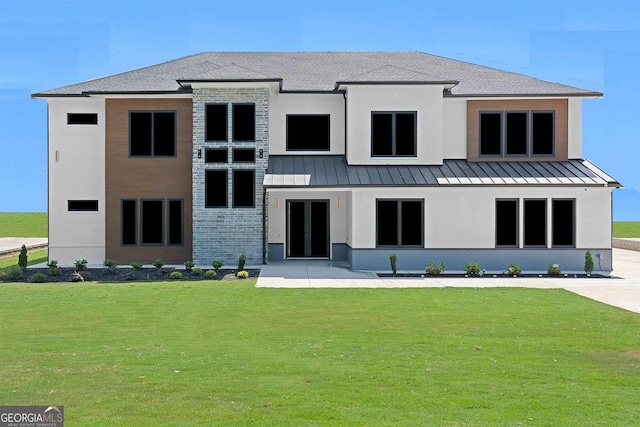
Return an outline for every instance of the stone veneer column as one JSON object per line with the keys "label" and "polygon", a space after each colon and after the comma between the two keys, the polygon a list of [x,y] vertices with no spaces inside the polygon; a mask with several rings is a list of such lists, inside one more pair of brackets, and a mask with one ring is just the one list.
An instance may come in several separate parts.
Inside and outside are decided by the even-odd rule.
{"label": "stone veneer column", "polygon": [[[263,215],[263,179],[267,167],[268,153],[268,88],[253,88],[249,89],[193,89],[193,166],[192,171],[193,187],[193,262],[197,265],[210,265],[213,260],[222,260],[228,268],[236,268],[239,253],[245,253],[247,265],[260,265],[262,261]],[[232,103],[255,103],[255,142],[232,142],[232,107]],[[228,142],[205,142],[205,107],[206,103],[226,103],[228,107]],[[248,169],[255,170],[255,208],[232,208],[232,170]],[[205,170],[222,169],[227,170],[228,179],[227,194],[228,207],[224,208],[205,208]],[[228,148],[228,163],[205,164],[205,148]],[[255,148],[256,156],[256,163],[232,163],[232,148]],[[202,158],[198,158],[197,151],[202,149]],[[263,159],[259,158],[259,151],[263,149]]]}

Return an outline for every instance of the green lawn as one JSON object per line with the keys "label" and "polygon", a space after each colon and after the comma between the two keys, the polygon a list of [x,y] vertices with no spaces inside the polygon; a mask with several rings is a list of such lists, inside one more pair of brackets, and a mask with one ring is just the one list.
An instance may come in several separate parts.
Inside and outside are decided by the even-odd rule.
{"label": "green lawn", "polygon": [[613,236],[621,238],[640,238],[640,222],[613,222]]}
{"label": "green lawn", "polygon": [[230,425],[298,426],[303,425],[371,425],[444,426],[529,425],[533,426],[636,425],[640,368],[640,315],[613,308],[561,290],[505,289],[254,289],[254,281],[182,282],[112,284],[102,283],[34,285],[28,284],[0,284],[0,365],[2,369],[0,405],[64,405],[68,424],[85,426]]}
{"label": "green lawn", "polygon": [[22,212],[18,213],[0,212],[0,237],[48,237],[47,212]]}
{"label": "green lawn", "polygon": [[[42,263],[44,262],[48,262],[48,250],[40,250],[34,252],[28,253],[28,258],[27,258],[29,266]],[[17,256],[13,257],[0,259],[0,272],[4,271],[12,267],[18,265],[18,257]]]}

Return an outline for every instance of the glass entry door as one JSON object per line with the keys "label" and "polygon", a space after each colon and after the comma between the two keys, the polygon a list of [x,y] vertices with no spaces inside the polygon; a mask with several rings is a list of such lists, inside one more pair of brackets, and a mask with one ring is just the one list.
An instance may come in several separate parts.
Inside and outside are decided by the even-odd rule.
{"label": "glass entry door", "polygon": [[329,257],[329,201],[325,200],[305,200],[301,201],[287,201],[287,257],[293,258],[298,257]]}

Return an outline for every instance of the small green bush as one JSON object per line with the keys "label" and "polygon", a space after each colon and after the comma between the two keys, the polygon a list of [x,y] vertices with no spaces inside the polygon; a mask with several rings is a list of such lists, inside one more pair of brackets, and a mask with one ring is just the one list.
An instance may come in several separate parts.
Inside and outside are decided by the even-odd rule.
{"label": "small green bush", "polygon": [[431,260],[425,270],[427,274],[435,276],[440,275],[445,269],[445,265],[444,263],[440,263],[440,265],[437,265]]}
{"label": "small green bush", "polygon": [[237,275],[235,276],[239,279],[247,279],[249,278],[249,274],[247,271],[243,270],[242,271],[238,271]]}
{"label": "small green bush", "polygon": [[103,264],[104,266],[109,268],[113,268],[117,266],[117,262],[113,260],[109,259],[106,259]]}
{"label": "small green bush", "polygon": [[205,277],[210,280],[215,278],[217,274],[218,273],[214,270],[207,270],[205,274]]}
{"label": "small green bush", "polygon": [[130,264],[134,269],[139,270],[142,268],[143,264],[142,262],[133,262]]}
{"label": "small green bush", "polygon": [[237,271],[239,272],[243,270],[246,262],[246,258],[245,254],[241,253],[238,257],[238,266]]}
{"label": "small green bush", "polygon": [[190,260],[188,260],[184,262],[184,264],[186,271],[191,271],[194,266],[194,263]]}
{"label": "small green bush", "polygon": [[181,272],[175,271],[171,273],[170,273],[169,277],[172,279],[178,279],[178,280],[183,278],[183,274]]}
{"label": "small green bush", "polygon": [[18,259],[18,266],[23,270],[27,269],[28,263],[28,252],[26,247],[23,243]]}
{"label": "small green bush", "polygon": [[18,280],[22,277],[23,271],[24,270],[20,267],[18,266],[14,266],[7,270],[6,275],[9,279],[14,280]]}
{"label": "small green bush", "polygon": [[391,256],[390,254],[390,263],[393,276],[396,276],[397,270],[397,256],[396,254],[392,254]]}
{"label": "small green bush", "polygon": [[215,260],[212,262],[212,266],[216,272],[224,265],[224,263],[223,261]]}
{"label": "small green bush", "polygon": [[192,273],[195,275],[201,275],[203,271],[202,270],[202,269],[198,267],[194,267],[192,270]]}
{"label": "small green bush", "polygon": [[50,276],[54,276],[55,277],[59,275],[61,270],[58,268],[58,264],[57,260],[50,260],[47,264],[48,270],[47,274]]}
{"label": "small green bush", "polygon": [[481,270],[481,266],[479,263],[471,261],[466,264],[464,268],[466,274],[471,275],[479,275]]}
{"label": "small green bush", "polygon": [[561,270],[559,264],[555,263],[552,263],[548,265],[548,274],[550,275],[557,276],[561,275]]}
{"label": "small green bush", "polygon": [[593,258],[590,252],[590,250],[587,250],[585,254],[585,260],[584,269],[587,274],[591,274],[594,268],[594,263]]}
{"label": "small green bush", "polygon": [[29,277],[29,282],[34,283],[43,283],[46,281],[46,277],[44,274],[40,273],[36,273]]}
{"label": "small green bush", "polygon": [[86,259],[81,259],[83,260],[76,260],[74,263],[76,271],[82,271],[86,270],[86,266],[88,262]]}
{"label": "small green bush", "polygon": [[152,264],[156,269],[158,269],[162,268],[165,264],[166,263],[162,260],[164,259],[158,258],[160,259],[156,259]]}
{"label": "small green bush", "polygon": [[521,266],[517,264],[511,263],[508,268],[507,270],[507,274],[513,276],[520,276],[522,272]]}

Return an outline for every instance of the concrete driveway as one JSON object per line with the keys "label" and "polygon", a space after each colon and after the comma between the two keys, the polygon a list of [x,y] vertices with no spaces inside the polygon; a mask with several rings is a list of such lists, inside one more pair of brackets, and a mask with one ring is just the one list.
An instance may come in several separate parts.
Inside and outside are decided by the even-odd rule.
{"label": "concrete driveway", "polygon": [[640,313],[640,252],[618,249],[613,249],[613,261],[614,271],[610,278],[513,278],[499,277],[469,278],[452,277],[424,278],[380,278],[375,273],[351,271],[346,263],[325,261],[290,261],[274,263],[262,267],[256,286],[261,287],[288,288],[412,288],[435,287],[516,287],[539,288],[562,288],[583,296],[631,311]]}

